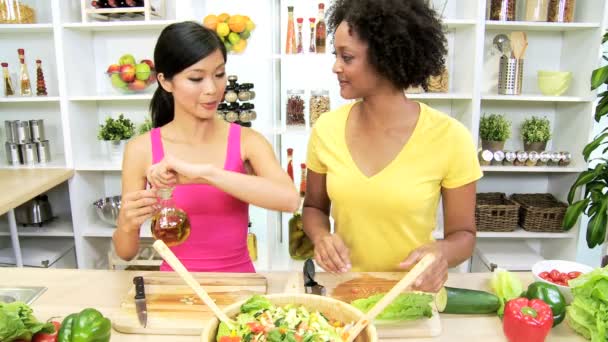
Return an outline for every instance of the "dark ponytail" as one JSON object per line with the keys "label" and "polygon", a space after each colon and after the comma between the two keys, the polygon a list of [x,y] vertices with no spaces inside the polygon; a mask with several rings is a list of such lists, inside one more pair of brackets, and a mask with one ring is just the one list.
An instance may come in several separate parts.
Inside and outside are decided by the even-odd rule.
{"label": "dark ponytail", "polygon": [[[154,55],[154,61],[156,72],[164,75],[165,80],[171,80],[175,75],[213,53],[218,49],[220,49],[226,62],[226,47],[214,31],[206,28],[195,22],[182,22],[169,25],[162,31],[155,46]],[[160,127],[172,121],[174,117],[174,102],[173,95],[162,88],[159,81],[158,87],[154,94],[150,103],[150,110],[153,127]]]}

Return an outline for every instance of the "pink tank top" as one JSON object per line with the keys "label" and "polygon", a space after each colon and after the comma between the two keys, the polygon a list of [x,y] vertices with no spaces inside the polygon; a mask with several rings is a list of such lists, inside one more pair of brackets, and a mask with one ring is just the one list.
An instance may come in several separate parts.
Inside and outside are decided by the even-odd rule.
{"label": "pink tank top", "polygon": [[[191,233],[188,239],[180,245],[170,248],[190,272],[256,272],[247,250],[248,204],[232,196],[213,186],[205,184],[185,184],[176,186],[173,192],[173,196],[176,206],[186,211],[191,222]],[[226,157],[224,170],[241,173],[245,173],[240,147],[241,126],[231,123],[229,130]],[[161,136],[160,128],[154,128],[151,133],[153,164],[160,162],[164,157],[164,151]],[[163,262],[161,266],[161,271],[168,271],[172,270],[170,266]]]}

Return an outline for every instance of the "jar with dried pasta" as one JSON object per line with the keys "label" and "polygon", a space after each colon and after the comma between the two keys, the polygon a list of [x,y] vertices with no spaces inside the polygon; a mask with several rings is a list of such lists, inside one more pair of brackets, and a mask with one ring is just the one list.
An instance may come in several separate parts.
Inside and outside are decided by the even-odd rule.
{"label": "jar with dried pasta", "polygon": [[548,22],[574,22],[574,15],[576,0],[550,0],[548,10]]}
{"label": "jar with dried pasta", "polygon": [[311,95],[309,103],[309,120],[311,127],[322,114],[330,110],[330,104],[329,91],[324,89],[311,90]]}
{"label": "jar with dried pasta", "polygon": [[516,0],[490,0],[490,11],[489,15],[491,20],[508,21],[516,21]]}
{"label": "jar with dried pasta", "polygon": [[5,24],[28,24],[35,23],[36,21],[34,8],[25,4],[20,0],[0,0],[0,23]]}
{"label": "jar with dried pasta", "polygon": [[287,92],[286,117],[286,122],[287,126],[305,126],[305,109],[304,94],[304,90],[300,89],[289,89]]}

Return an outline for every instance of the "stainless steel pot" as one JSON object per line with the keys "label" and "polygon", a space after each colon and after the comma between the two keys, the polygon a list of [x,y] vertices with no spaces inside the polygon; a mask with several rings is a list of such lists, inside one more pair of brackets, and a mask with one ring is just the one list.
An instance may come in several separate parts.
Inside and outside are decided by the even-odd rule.
{"label": "stainless steel pot", "polygon": [[52,219],[53,217],[52,210],[47,195],[38,196],[15,209],[15,217],[18,224],[25,225],[35,225],[42,226],[42,224]]}

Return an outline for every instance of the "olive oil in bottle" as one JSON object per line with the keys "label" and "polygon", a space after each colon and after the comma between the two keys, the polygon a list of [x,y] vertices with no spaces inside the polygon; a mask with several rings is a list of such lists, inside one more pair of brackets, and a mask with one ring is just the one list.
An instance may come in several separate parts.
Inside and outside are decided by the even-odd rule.
{"label": "olive oil in bottle", "polygon": [[172,197],[173,188],[166,188],[164,189],[159,189],[158,192],[160,199],[160,205],[161,207],[156,215],[152,219],[151,230],[154,238],[162,240],[166,245],[170,247],[178,245],[184,242],[190,234],[191,226],[186,212],[176,206]]}

